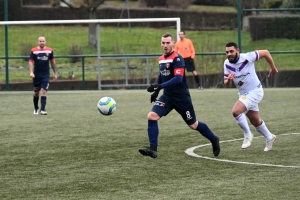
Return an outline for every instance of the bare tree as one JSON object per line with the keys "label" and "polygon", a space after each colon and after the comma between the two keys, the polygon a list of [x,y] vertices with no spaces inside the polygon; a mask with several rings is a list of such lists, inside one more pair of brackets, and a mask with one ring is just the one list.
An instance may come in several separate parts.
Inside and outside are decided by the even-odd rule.
{"label": "bare tree", "polygon": [[[96,11],[99,6],[105,2],[105,0],[76,0],[71,1],[65,0],[50,0],[50,4],[54,7],[60,6],[60,3],[64,3],[65,4],[71,9],[82,9],[86,10],[89,14],[89,19],[95,19],[96,17]],[[96,47],[97,43],[96,32],[96,24],[89,24],[89,45],[93,47]]]}

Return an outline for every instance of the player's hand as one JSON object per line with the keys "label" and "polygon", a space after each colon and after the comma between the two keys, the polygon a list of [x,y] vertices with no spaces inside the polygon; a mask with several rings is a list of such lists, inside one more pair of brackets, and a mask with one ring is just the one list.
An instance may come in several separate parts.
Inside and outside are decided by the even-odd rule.
{"label": "player's hand", "polygon": [[236,74],[232,73],[228,75],[228,79],[231,80],[233,80],[235,75]]}
{"label": "player's hand", "polygon": [[53,80],[56,80],[58,76],[56,73],[55,73],[53,77]]}
{"label": "player's hand", "polygon": [[270,69],[268,77],[273,76],[271,75],[276,75],[278,72],[277,68],[273,68],[275,69]]}
{"label": "player's hand", "polygon": [[153,92],[158,91],[162,89],[162,86],[159,84],[150,84],[152,85],[148,87],[147,90],[149,92]]}
{"label": "player's hand", "polygon": [[150,101],[150,103],[157,101],[157,98],[159,94],[159,90],[155,91],[155,92],[151,94]]}
{"label": "player's hand", "polygon": [[35,77],[34,73],[30,73],[30,75],[28,75],[32,78],[36,78]]}

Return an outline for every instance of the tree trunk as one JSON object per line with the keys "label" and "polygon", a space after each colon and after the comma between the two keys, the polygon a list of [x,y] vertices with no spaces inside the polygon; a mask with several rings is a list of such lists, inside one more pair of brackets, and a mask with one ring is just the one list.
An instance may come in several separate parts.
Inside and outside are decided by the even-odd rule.
{"label": "tree trunk", "polygon": [[[96,29],[96,25],[94,22],[93,24],[89,24],[89,45],[92,47],[97,47],[97,42]],[[89,14],[89,19],[95,19],[95,11],[93,10],[94,11],[90,11]]]}

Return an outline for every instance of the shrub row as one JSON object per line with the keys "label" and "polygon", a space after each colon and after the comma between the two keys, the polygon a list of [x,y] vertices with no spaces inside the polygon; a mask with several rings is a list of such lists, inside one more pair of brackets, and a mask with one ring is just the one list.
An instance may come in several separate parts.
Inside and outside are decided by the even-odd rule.
{"label": "shrub row", "polygon": [[[130,9],[130,18],[164,18],[181,17],[181,24],[182,28],[187,29],[193,29],[197,30],[206,29],[232,29],[237,27],[237,18],[235,13],[228,13],[197,11],[193,10],[193,11],[182,10],[168,9],[167,13],[165,9],[157,8],[153,9],[146,8],[142,9]],[[10,1],[9,8],[8,19],[11,21],[36,20],[64,20],[87,19],[89,18],[88,13],[84,10],[73,10],[68,8],[36,7],[24,7],[16,6],[19,4],[14,4]],[[104,7],[97,10],[96,17],[98,19],[114,19],[119,18],[122,12],[122,8],[110,8]],[[174,22],[166,23],[165,22],[161,23],[144,23],[139,26],[144,26],[157,27],[157,28],[174,26],[176,24]],[[0,7],[0,21],[4,21],[4,14],[3,7]],[[121,18],[129,18],[125,13]],[[0,5],[2,1],[4,0],[0,0]]]}
{"label": "shrub row", "polygon": [[249,17],[249,22],[250,34],[253,41],[260,40],[268,38],[279,38],[296,39],[300,39],[300,16],[296,15],[276,16],[270,16],[272,15],[268,16],[253,16]]}

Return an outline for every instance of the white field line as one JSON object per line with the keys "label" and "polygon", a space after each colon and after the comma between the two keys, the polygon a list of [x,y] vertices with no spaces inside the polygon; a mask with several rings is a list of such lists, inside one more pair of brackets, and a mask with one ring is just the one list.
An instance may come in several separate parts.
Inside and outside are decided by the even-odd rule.
{"label": "white field line", "polygon": [[[252,165],[263,166],[275,167],[288,168],[300,168],[300,166],[281,165],[270,164],[260,163],[256,163],[248,162],[238,161],[223,159],[213,158],[205,156],[199,155],[195,153],[194,152],[195,149],[211,145],[211,143],[207,143],[209,144],[205,144],[189,148],[184,152],[190,156],[211,160],[223,162],[233,163],[242,164]],[[220,141],[220,143],[230,142],[239,141],[237,140],[242,140],[245,138],[240,138],[236,139],[228,140],[224,141]],[[300,133],[289,133],[285,134],[281,134],[278,136],[295,135],[300,134]],[[257,136],[259,137],[253,137],[255,138],[259,138],[264,136]]]}

